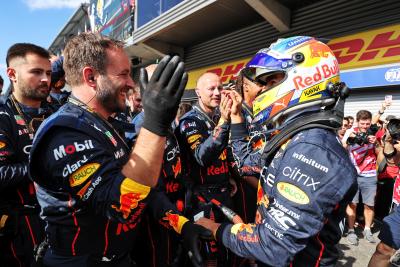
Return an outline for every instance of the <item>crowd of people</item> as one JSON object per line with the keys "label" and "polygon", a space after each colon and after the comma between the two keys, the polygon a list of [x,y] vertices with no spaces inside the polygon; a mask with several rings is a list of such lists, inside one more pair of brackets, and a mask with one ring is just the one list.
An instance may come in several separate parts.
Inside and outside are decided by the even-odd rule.
{"label": "crowd of people", "polygon": [[[183,60],[178,56],[165,56],[159,63],[143,68],[137,81],[132,81],[131,64],[123,43],[95,33],[82,33],[70,38],[61,57],[52,57],[46,49],[30,43],[18,43],[9,48],[6,59],[8,76],[12,85],[11,93],[2,96],[0,107],[0,262],[6,266],[234,266],[335,266],[338,259],[337,245],[343,234],[343,221],[347,222],[347,241],[354,246],[359,243],[354,227],[364,225],[364,237],[370,242],[376,242],[371,229],[374,224],[374,216],[383,222],[377,249],[370,262],[370,266],[389,266],[390,262],[398,264],[400,217],[395,193],[400,161],[400,120],[389,116],[381,118],[391,103],[386,100],[376,115],[362,109],[355,117],[344,117],[344,102],[350,91],[340,79],[338,62],[328,46],[312,37],[300,36],[281,39],[256,53],[237,75],[234,85],[224,86],[216,73],[204,73],[198,78],[195,90],[198,100],[194,105],[180,102],[188,79]],[[66,83],[72,92],[63,91]]]}

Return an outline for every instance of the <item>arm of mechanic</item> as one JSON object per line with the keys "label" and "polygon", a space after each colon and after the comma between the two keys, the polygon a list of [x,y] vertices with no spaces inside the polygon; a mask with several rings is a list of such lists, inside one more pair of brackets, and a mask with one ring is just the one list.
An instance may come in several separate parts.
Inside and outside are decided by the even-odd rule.
{"label": "arm of mechanic", "polygon": [[176,115],[180,100],[187,82],[187,73],[184,72],[184,64],[178,56],[174,56],[171,60],[170,56],[165,56],[158,65],[149,82],[147,72],[141,68],[140,79],[140,84],[143,94],[144,122],[133,150],[127,163],[123,166],[122,173],[127,177],[129,177],[139,183],[149,186],[155,186],[160,172],[165,143],[169,128]]}
{"label": "arm of mechanic", "polygon": [[228,144],[230,124],[229,115],[229,111],[231,107],[231,103],[228,98],[223,95],[220,106],[221,112],[221,117],[217,126],[213,130],[213,132],[210,136],[207,128],[203,126],[204,122],[191,118],[184,119],[180,121],[180,133],[186,140],[191,152],[199,165],[204,167],[209,165],[218,158],[227,146]]}
{"label": "arm of mechanic", "polygon": [[[4,189],[8,187],[17,185],[23,181],[29,181],[28,170],[28,162],[16,162],[15,158],[17,158],[16,152],[14,148],[15,144],[14,145],[9,136],[12,132],[10,124],[10,117],[4,111],[0,116],[0,188]],[[21,150],[20,153],[24,153]]]}

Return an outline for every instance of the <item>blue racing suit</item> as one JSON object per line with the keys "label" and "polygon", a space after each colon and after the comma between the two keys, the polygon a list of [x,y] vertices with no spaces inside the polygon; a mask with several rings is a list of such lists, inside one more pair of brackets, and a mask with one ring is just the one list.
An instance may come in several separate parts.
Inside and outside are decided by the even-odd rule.
{"label": "blue racing suit", "polygon": [[[187,172],[187,178],[190,179],[188,189],[190,200],[187,200],[189,208],[189,215],[193,215],[194,220],[198,216],[210,218],[218,222],[222,222],[226,221],[225,216],[204,199],[204,195],[210,198],[214,198],[226,206],[232,208],[232,200],[230,194],[230,187],[229,180],[231,176],[229,164],[234,160],[228,155],[228,144],[230,123],[226,122],[216,125],[213,120],[204,113],[199,106],[196,105],[180,119],[179,126],[176,130],[176,135],[179,143],[184,164],[184,168]],[[206,243],[208,252],[206,256],[207,260],[215,260],[218,256],[218,262],[222,266],[228,266],[223,255],[225,254],[225,248],[221,247],[218,248],[214,240]]]}
{"label": "blue racing suit", "polygon": [[72,99],[41,125],[34,140],[31,152],[29,168],[31,177],[36,184],[37,196],[42,210],[41,215],[46,222],[46,232],[50,246],[44,258],[44,263],[49,266],[104,266],[130,266],[129,254],[135,241],[136,229],[151,193],[150,188],[124,176],[121,169],[130,157],[130,149],[121,137],[109,123],[90,111],[77,100]]}
{"label": "blue racing suit", "polygon": [[39,205],[37,201],[33,182],[29,179],[28,170],[29,153],[31,148],[34,133],[41,121],[51,113],[50,107],[44,104],[41,108],[31,108],[18,103],[14,97],[12,95],[1,99],[0,108],[0,214],[1,221],[0,226],[0,262],[6,266],[30,266],[33,262],[34,248],[38,246],[44,239],[44,223],[39,216]]}
{"label": "blue racing suit", "polygon": [[[240,256],[256,259],[270,266],[313,266],[334,266],[338,256],[336,246],[341,236],[340,224],[345,215],[345,208],[352,198],[357,188],[356,183],[357,174],[346,152],[333,131],[320,128],[312,128],[301,131],[283,145],[269,164],[263,165],[257,195],[258,215],[255,224],[222,224],[217,231],[217,240],[222,241],[224,245]],[[244,123],[231,126],[235,153],[244,159],[248,156],[240,154],[246,144],[245,136],[247,131]]]}

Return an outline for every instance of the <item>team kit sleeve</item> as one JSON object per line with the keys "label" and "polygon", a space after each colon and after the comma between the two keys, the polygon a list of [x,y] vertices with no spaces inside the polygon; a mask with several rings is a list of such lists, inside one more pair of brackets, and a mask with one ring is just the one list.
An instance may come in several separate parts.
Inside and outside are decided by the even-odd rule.
{"label": "team kit sleeve", "polygon": [[300,143],[288,149],[283,155],[278,168],[273,161],[268,168],[277,168],[276,175],[269,173],[261,176],[270,192],[269,196],[263,189],[258,199],[259,211],[262,215],[262,220],[257,224],[247,224],[221,225],[217,232],[217,240],[221,240],[225,246],[238,255],[247,258],[254,258],[272,266],[286,266],[292,261],[295,254],[304,249],[309,238],[316,235],[322,228],[327,216],[350,189],[353,184],[354,169],[346,168],[348,162],[329,151],[316,145],[304,144]]}
{"label": "team kit sleeve", "polygon": [[47,147],[45,151],[47,160],[44,167],[62,190],[71,194],[72,198],[76,201],[77,206],[84,205],[88,205],[93,208],[95,212],[120,222],[128,222],[131,216],[140,205],[148,200],[146,199],[150,192],[150,187],[141,184],[123,175],[121,171],[125,161],[120,160],[122,154],[127,152],[121,152],[121,149],[115,153],[107,149],[103,139],[97,139],[90,135],[83,132],[60,128],[51,134],[53,137],[49,140],[47,144],[41,144]]}
{"label": "team kit sleeve", "polygon": [[198,164],[203,167],[208,166],[218,159],[218,158],[227,146],[228,143],[230,124],[226,122],[216,126],[214,129],[212,134],[209,134],[207,128],[200,124],[204,123],[193,119],[188,118],[180,121],[180,133],[189,147],[191,152],[195,159]]}
{"label": "team kit sleeve", "polygon": [[29,178],[28,173],[28,162],[16,162],[15,158],[17,153],[23,153],[23,151],[15,151],[15,142],[12,142],[12,137],[18,134],[12,132],[11,122],[11,118],[9,114],[4,111],[0,111],[0,188],[2,189],[17,185],[24,181],[28,181]]}
{"label": "team kit sleeve", "polygon": [[180,213],[164,192],[158,189],[154,189],[149,197],[148,204],[149,209],[153,217],[158,221],[162,223],[162,225],[167,226],[167,228],[175,230],[179,234],[181,234],[181,231],[184,224],[189,221],[189,220]]}
{"label": "team kit sleeve", "polygon": [[257,142],[257,146],[255,149],[253,146],[245,123],[238,124],[231,124],[231,136],[230,143],[237,168],[241,176],[252,176],[259,177],[260,171],[260,161],[263,150],[265,143],[261,143],[262,139]]}

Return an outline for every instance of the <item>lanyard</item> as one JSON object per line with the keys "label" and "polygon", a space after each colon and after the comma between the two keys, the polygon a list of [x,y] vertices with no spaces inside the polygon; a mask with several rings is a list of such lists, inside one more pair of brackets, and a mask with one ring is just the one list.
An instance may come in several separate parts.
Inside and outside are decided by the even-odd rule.
{"label": "lanyard", "polygon": [[195,109],[206,118],[206,123],[207,121],[209,125],[210,123],[209,128],[210,128],[214,129],[216,125],[216,124],[202,109],[198,106],[196,105],[192,108]]}
{"label": "lanyard", "polygon": [[[126,143],[125,141],[109,122],[84,103],[72,95],[70,95],[69,99],[68,97],[68,102],[81,108],[89,112],[91,115],[99,120],[108,127],[105,127],[106,131],[108,128],[112,130],[114,134],[115,134],[119,137],[120,141],[124,144],[127,150],[129,151],[129,147]],[[113,135],[110,136],[106,133],[112,134],[108,131],[103,132],[113,144],[115,146],[112,136]]]}
{"label": "lanyard", "polygon": [[18,125],[24,125],[29,133],[29,136],[32,140],[34,135],[35,131],[33,124],[37,121],[40,123],[43,122],[45,116],[43,114],[42,117],[36,118],[32,118],[27,114],[24,113],[21,108],[19,103],[11,93],[10,98],[12,105],[15,109],[19,115],[15,115],[15,118]]}

